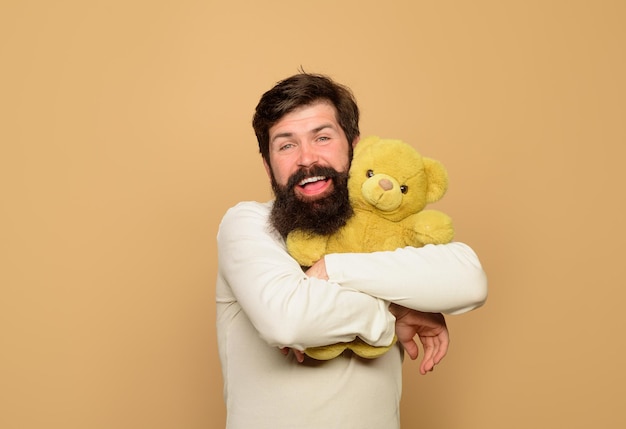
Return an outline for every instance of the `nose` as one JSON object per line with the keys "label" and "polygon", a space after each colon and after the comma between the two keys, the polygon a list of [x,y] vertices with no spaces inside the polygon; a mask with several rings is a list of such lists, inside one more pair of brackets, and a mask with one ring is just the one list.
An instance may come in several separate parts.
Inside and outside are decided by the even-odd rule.
{"label": "nose", "polygon": [[319,158],[317,151],[314,145],[309,143],[305,142],[300,145],[298,164],[301,167],[308,167],[318,162]]}
{"label": "nose", "polygon": [[388,179],[384,178],[379,181],[379,185],[384,191],[388,191],[392,189],[393,189],[393,183]]}

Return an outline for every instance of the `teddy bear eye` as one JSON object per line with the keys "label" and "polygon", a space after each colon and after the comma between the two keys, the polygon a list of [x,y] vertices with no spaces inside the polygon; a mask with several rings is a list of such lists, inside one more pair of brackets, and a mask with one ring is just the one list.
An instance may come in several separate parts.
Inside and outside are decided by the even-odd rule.
{"label": "teddy bear eye", "polygon": [[373,170],[367,170],[366,175],[368,177],[373,177],[374,175],[374,174]]}
{"label": "teddy bear eye", "polygon": [[400,189],[403,194],[406,194],[408,190],[408,186],[404,185],[402,185],[401,184]]}

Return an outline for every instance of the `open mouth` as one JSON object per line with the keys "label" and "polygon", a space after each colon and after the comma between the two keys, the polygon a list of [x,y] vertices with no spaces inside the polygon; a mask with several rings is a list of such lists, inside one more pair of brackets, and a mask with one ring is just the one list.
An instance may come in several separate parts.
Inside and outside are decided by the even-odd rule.
{"label": "open mouth", "polygon": [[316,196],[324,193],[332,186],[332,180],[325,176],[312,176],[314,177],[309,177],[302,180],[297,184],[297,189],[301,195],[309,197]]}

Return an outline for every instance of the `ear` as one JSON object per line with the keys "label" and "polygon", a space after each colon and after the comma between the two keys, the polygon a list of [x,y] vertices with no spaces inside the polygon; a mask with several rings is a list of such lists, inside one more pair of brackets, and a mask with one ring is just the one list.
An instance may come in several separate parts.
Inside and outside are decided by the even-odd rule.
{"label": "ear", "polygon": [[426,199],[429,204],[437,201],[443,197],[447,190],[448,186],[448,175],[444,166],[438,161],[424,157],[423,159],[427,182]]}
{"label": "ear", "polygon": [[352,148],[354,149],[360,140],[362,138],[359,136],[357,136],[352,143]]}
{"label": "ear", "polygon": [[263,163],[267,174],[269,179],[271,180],[272,178],[272,172],[271,167],[265,159],[263,159]]}

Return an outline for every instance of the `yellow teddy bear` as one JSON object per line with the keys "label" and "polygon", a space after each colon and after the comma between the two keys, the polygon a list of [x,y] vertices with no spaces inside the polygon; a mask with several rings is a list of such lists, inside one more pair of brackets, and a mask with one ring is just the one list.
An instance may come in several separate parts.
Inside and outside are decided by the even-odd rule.
{"label": "yellow teddy bear", "polygon": [[[420,155],[412,146],[400,140],[386,139],[373,136],[363,139],[356,145],[348,182],[349,195],[354,214],[340,230],[330,235],[320,235],[300,230],[294,230],[288,236],[286,242],[289,253],[304,267],[309,267],[326,254],[352,252],[356,253],[393,250],[404,246],[420,247],[427,244],[443,244],[453,240],[454,230],[449,216],[437,210],[424,210],[425,206],[442,198],[447,190],[448,182],[447,172],[440,162]],[[360,357],[374,358],[383,354],[391,348],[395,341],[387,347],[373,347],[357,337],[353,342],[305,349],[305,354],[319,360],[327,360],[336,357],[346,349],[350,349]]]}

